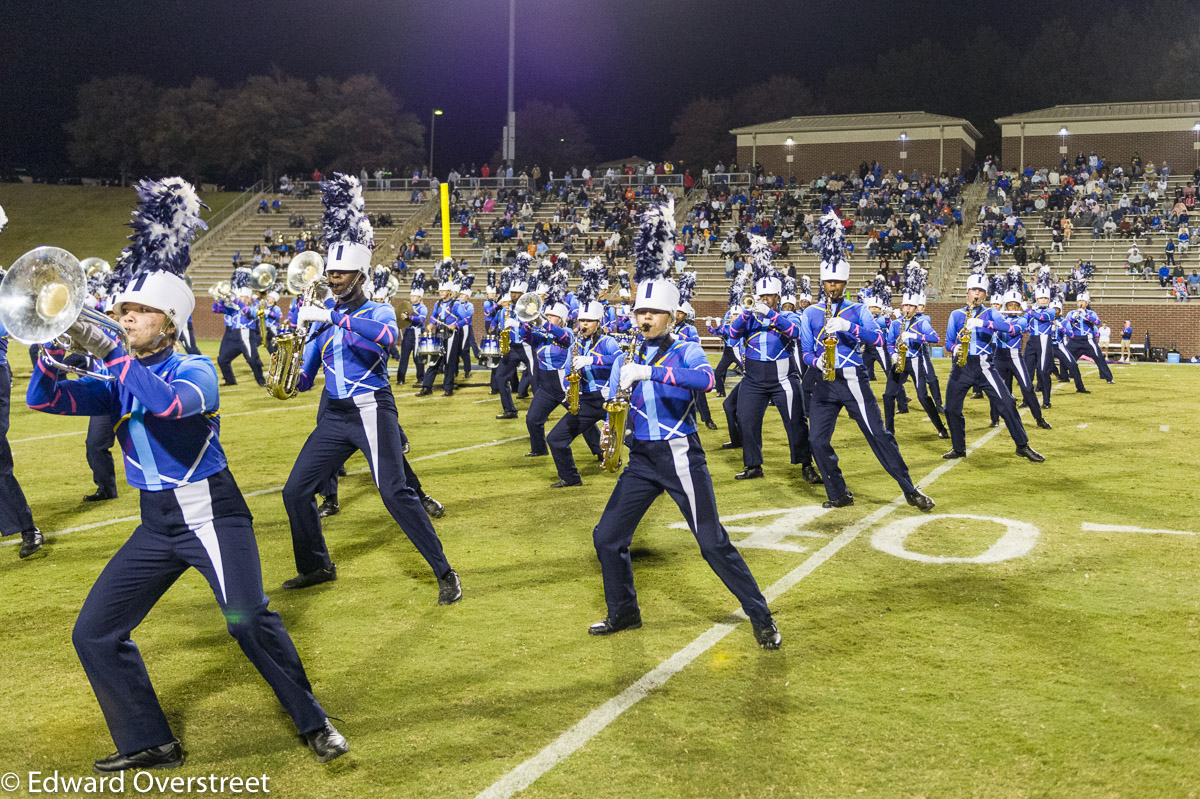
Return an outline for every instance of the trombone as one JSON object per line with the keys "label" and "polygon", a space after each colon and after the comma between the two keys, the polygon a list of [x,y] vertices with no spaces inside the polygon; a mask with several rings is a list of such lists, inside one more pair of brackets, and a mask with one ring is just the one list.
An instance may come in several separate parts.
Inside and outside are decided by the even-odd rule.
{"label": "trombone", "polygon": [[117,377],[65,364],[48,354],[46,344],[55,343],[72,352],[87,354],[75,345],[68,334],[79,319],[97,325],[114,335],[123,348],[128,349],[128,339],[123,328],[107,316],[86,305],[87,297],[85,269],[74,255],[62,248],[43,246],[30,251],[18,258],[0,282],[0,322],[14,339],[25,344],[38,345],[40,359],[49,366],[81,376],[111,381]]}

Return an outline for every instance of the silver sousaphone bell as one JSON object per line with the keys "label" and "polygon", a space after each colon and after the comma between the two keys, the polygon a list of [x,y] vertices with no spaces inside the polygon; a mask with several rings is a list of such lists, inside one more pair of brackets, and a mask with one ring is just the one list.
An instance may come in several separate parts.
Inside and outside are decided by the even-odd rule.
{"label": "silver sousaphone bell", "polygon": [[93,372],[61,363],[46,352],[45,344],[58,341],[65,348],[80,352],[65,334],[79,318],[113,331],[124,348],[128,347],[124,330],[107,316],[85,305],[88,297],[84,269],[74,255],[62,248],[43,246],[27,252],[15,261],[0,284],[0,322],[14,339],[28,345],[38,345],[41,359],[50,366],[82,376],[113,380],[113,376]]}

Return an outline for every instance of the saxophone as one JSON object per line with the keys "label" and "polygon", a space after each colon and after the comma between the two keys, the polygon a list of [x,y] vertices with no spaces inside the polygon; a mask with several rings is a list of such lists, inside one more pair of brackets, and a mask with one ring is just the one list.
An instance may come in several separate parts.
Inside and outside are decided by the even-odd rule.
{"label": "saxophone", "polygon": [[[272,356],[266,380],[266,388],[269,394],[279,400],[286,400],[295,397],[298,392],[298,380],[301,372],[303,356],[308,333],[308,324],[298,324],[292,331],[278,335],[275,340],[276,348]],[[319,292],[327,285],[325,279],[318,279],[311,283],[300,297],[301,306],[313,304]]]}
{"label": "saxophone", "polygon": [[[603,404],[607,415],[601,434],[602,462],[603,468],[610,473],[616,473],[622,465],[622,451],[626,426],[630,405],[630,390],[622,391],[618,389],[615,395]],[[624,353],[618,355],[610,376],[610,380],[618,379],[620,366],[624,361]],[[635,354],[634,363],[640,358]]]}
{"label": "saxophone", "polygon": [[[956,355],[955,364],[960,367],[965,367],[967,363],[970,343],[972,336],[971,330],[965,323],[958,337],[959,345],[959,349]],[[968,310],[967,319],[974,318],[974,306],[969,305]]]}
{"label": "saxophone", "polygon": [[898,376],[904,374],[907,360],[908,349],[907,340],[904,336],[908,329],[908,320],[902,321],[901,334],[897,342],[894,369]]}
{"label": "saxophone", "polygon": [[511,347],[511,330],[507,327],[503,327],[498,337],[499,345],[499,350],[502,357],[507,355]]}
{"label": "saxophone", "polygon": [[[825,350],[824,355],[825,363],[824,380],[833,382],[836,378],[836,363],[838,339],[836,334],[829,333],[823,341]],[[832,297],[827,297],[826,301],[824,326],[827,328],[830,321],[833,317],[833,301]]]}
{"label": "saxophone", "polygon": [[266,315],[266,298],[260,298],[256,313],[259,326],[260,337],[265,344],[267,338]]}
{"label": "saxophone", "polygon": [[568,351],[568,356],[570,360],[569,372],[567,376],[568,385],[567,398],[567,408],[569,413],[577,415],[579,411],[580,389],[580,375],[574,364],[575,357],[578,353],[578,341],[576,337],[572,342],[571,346]]}

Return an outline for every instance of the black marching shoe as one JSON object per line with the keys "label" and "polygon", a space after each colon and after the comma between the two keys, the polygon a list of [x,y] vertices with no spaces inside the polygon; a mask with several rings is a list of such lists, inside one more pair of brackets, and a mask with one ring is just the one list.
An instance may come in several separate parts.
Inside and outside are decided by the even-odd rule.
{"label": "black marching shoe", "polygon": [[710,419],[705,422],[706,428],[710,430],[717,430],[718,428],[717,424],[711,419]]}
{"label": "black marching shoe", "polygon": [[131,769],[146,770],[178,768],[184,764],[185,756],[179,740],[174,740],[169,743],[159,746],[149,748],[127,755],[117,752],[94,762],[93,769],[96,774],[105,774],[119,772]]}
{"label": "black marching shoe", "polygon": [[303,735],[306,745],[316,754],[319,763],[326,763],[348,752],[349,748],[348,742],[333,726],[327,718],[323,727]]}
{"label": "black marching shoe", "polygon": [[1038,419],[1036,423],[1038,428],[1049,430],[1053,429],[1050,423],[1043,418]]}
{"label": "black marching shoe", "polygon": [[548,455],[548,452],[541,453],[531,452],[525,453],[524,457],[530,458],[533,457],[543,457]]}
{"label": "black marching shoe", "polygon": [[846,494],[836,499],[831,500],[827,500],[822,503],[822,508],[838,508],[852,506],[854,503],[853,495],[850,491]]}
{"label": "black marching shoe", "polygon": [[426,387],[422,387],[415,396],[420,397],[428,396],[432,394],[432,389]]}
{"label": "black marching shoe", "polygon": [[462,597],[462,591],[461,582],[456,572],[452,568],[442,576],[437,579],[439,590],[438,605],[449,605],[458,602]]}
{"label": "black marching shoe", "polygon": [[777,650],[781,648],[782,639],[777,626],[773,618],[768,618],[766,622],[762,624],[752,622],[753,633],[756,641],[761,648],[765,650]]}
{"label": "black marching shoe", "polygon": [[1016,454],[1029,460],[1035,463],[1040,463],[1045,461],[1044,456],[1034,450],[1027,444],[1016,448]]}
{"label": "black marching shoe", "polygon": [[993,421],[987,426],[990,428],[998,428],[999,426],[999,421],[997,420],[998,421]]}
{"label": "black marching shoe", "polygon": [[952,450],[942,455],[943,459],[950,460],[966,457],[966,452],[958,450]]}
{"label": "black marching shoe", "polygon": [[620,613],[615,618],[610,615],[600,622],[590,625],[588,631],[590,635],[599,636],[607,636],[624,630],[641,628],[642,622],[640,615],[640,609]]}
{"label": "black marching shoe", "polygon": [[944,429],[940,429],[938,432],[938,438],[944,440],[949,438],[948,431]]}
{"label": "black marching shoe", "polygon": [[751,467],[747,467],[744,471],[735,474],[735,480],[745,480],[763,478],[764,476],[763,470],[761,466],[755,466]]}
{"label": "black marching shoe", "polygon": [[802,476],[805,481],[812,485],[822,484],[823,480],[819,472],[812,463],[803,464],[802,471]]}
{"label": "black marching shoe", "polygon": [[18,553],[20,559],[25,559],[41,551],[44,543],[44,537],[40,530],[36,528],[30,531],[21,532],[22,544]]}
{"label": "black marching shoe", "polygon": [[738,449],[742,446],[731,441],[728,442],[724,442],[721,446],[721,449],[729,450],[732,449]]}
{"label": "black marching shoe", "polygon": [[518,418],[518,414],[515,410],[510,412],[503,412],[495,416],[496,419],[505,420]]}
{"label": "black marching shoe", "polygon": [[928,496],[916,488],[912,493],[905,493],[905,498],[908,504],[917,508],[922,511],[928,511],[935,507],[935,502]]}
{"label": "black marching shoe", "polygon": [[83,496],[83,502],[92,502],[105,501],[117,498],[117,494],[115,492],[111,492],[98,489],[95,493]]}
{"label": "black marching shoe", "polygon": [[318,509],[318,514],[319,518],[323,519],[336,514],[340,513],[340,506],[337,497],[326,497],[321,505]]}
{"label": "black marching shoe", "polygon": [[1085,388],[1086,389],[1078,389],[1077,388],[1076,393],[1089,394],[1092,392],[1091,391]]}
{"label": "black marching shoe", "polygon": [[1049,409],[1052,407],[1050,402],[1051,401],[1047,400],[1042,403],[1042,409]]}
{"label": "black marching shoe", "polygon": [[1111,379],[1107,380],[1106,382],[1109,384],[1115,384],[1115,380]]}
{"label": "black marching shoe", "polygon": [[449,389],[445,390],[444,389],[443,396],[445,397],[449,397],[453,395],[453,390]]}
{"label": "black marching shoe", "polygon": [[282,589],[300,589],[327,582],[336,581],[337,577],[336,565],[331,563],[329,567],[323,567],[307,573],[298,575],[282,583]]}
{"label": "black marching shoe", "polygon": [[444,505],[426,493],[421,498],[421,503],[427,514],[431,518],[441,518],[444,514]]}
{"label": "black marching shoe", "polygon": [[561,479],[549,485],[552,488],[573,487],[582,485],[582,481],[572,482],[567,482]]}

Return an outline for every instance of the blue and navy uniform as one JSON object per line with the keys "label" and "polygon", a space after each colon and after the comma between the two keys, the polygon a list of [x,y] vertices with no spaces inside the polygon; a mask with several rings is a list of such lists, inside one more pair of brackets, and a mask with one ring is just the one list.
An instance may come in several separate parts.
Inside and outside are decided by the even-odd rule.
{"label": "blue and navy uniform", "polygon": [[1072,310],[1065,316],[1064,329],[1067,337],[1066,348],[1077,362],[1084,356],[1091,358],[1099,370],[1101,377],[1110,383],[1114,382],[1113,375],[1107,363],[1107,359],[1100,351],[1096,339],[1101,322],[1099,316],[1089,308]]}
{"label": "blue and navy uniform", "polygon": [[327,716],[313,695],[301,661],[278,615],[268,609],[250,513],[230,471],[219,438],[220,421],[216,371],[208,357],[179,355],[169,348],[138,360],[116,347],[104,361],[115,382],[90,378],[70,380],[38,363],[27,392],[27,404],[35,410],[64,415],[109,415],[118,420],[116,434],[124,455],[127,481],[141,491],[141,523],[104,569],[86,599],[73,632],[74,645],[95,692],[118,751],[126,755],[175,740],[156,696],[141,656],[130,636],[166,590],[191,566],[206,578],[227,620],[228,630],[274,691],[302,734],[322,728]]}
{"label": "blue and navy uniform", "polygon": [[634,328],[630,308],[626,302],[619,305],[607,305],[605,309],[605,315],[602,326],[605,331],[611,334],[628,334],[634,332]]}
{"label": "blue and navy uniform", "polygon": [[225,385],[236,385],[237,381],[231,365],[233,360],[240,355],[245,358],[251,369],[256,381],[261,385],[265,385],[261,363],[256,347],[252,346],[251,331],[252,317],[248,314],[247,307],[238,301],[228,305],[218,301],[213,303],[212,312],[223,314],[225,329],[221,342],[217,362]]}
{"label": "blue and navy uniform", "polygon": [[322,534],[315,495],[353,452],[362,450],[386,508],[439,578],[450,570],[439,539],[415,489],[407,480],[403,454],[403,440],[387,370],[388,353],[399,335],[393,306],[361,299],[332,307],[331,322],[318,328],[306,347],[298,387],[301,392],[312,388],[318,366],[325,368],[324,395],[316,426],[302,447],[282,493],[290,524],[297,571],[302,575],[333,565]]}
{"label": "blue and navy uniform", "polygon": [[906,494],[913,492],[915,488],[894,436],[885,428],[862,361],[861,345],[867,343],[879,348],[885,347],[883,334],[865,305],[844,300],[834,301],[833,316],[847,320],[851,329],[836,334],[835,380],[824,380],[821,373],[825,352],[825,301],[811,305],[803,312],[800,333],[802,357],[809,366],[817,370],[809,413],[810,440],[815,463],[822,476],[828,499],[837,500],[849,493],[831,442],[838,415],[843,407],[858,425],[878,461]]}
{"label": "blue and navy uniform", "polygon": [[1085,390],[1079,366],[1074,356],[1068,351],[1067,344],[1068,338],[1065,329],[1065,321],[1060,319],[1055,321],[1051,333],[1052,350],[1054,357],[1055,366],[1054,370],[1059,382],[1064,383],[1074,381],[1076,390],[1081,392]]}
{"label": "blue and navy uniform", "polygon": [[[571,452],[571,445],[576,437],[582,435],[593,455],[601,455],[600,437],[596,424],[605,418],[603,392],[607,389],[611,367],[620,349],[615,339],[598,331],[593,337],[579,338],[574,342],[577,355],[591,357],[594,363],[579,370],[579,409],[577,415],[568,412],[561,417],[546,438],[560,480],[568,486],[582,483]],[[569,385],[564,376],[563,389],[565,393]],[[567,371],[571,367],[568,360]]]}
{"label": "blue and navy uniform", "polygon": [[1013,398],[1002,386],[995,367],[996,334],[1005,333],[1019,336],[1022,330],[1014,321],[992,308],[972,307],[955,309],[950,315],[945,340],[956,356],[960,346],[959,335],[969,318],[977,318],[982,322],[981,326],[971,331],[966,366],[959,367],[955,356],[946,391],[946,415],[954,452],[966,452],[964,406],[965,395],[974,387],[980,388],[987,396],[1005,422],[1008,432],[1018,448],[1028,445],[1028,438]]}
{"label": "blue and navy uniform", "polygon": [[770,622],[770,610],[749,569],[720,522],[711,479],[695,423],[693,391],[710,391],[716,378],[700,345],[665,336],[640,343],[632,354],[634,363],[651,365],[651,378],[632,385],[628,423],[632,427],[627,464],[618,481],[592,536],[601,566],[606,603],[610,619],[638,609],[629,547],[636,527],[655,499],[665,491],[675,501],[697,541],[704,559],[736,598],[751,621],[759,625]]}
{"label": "blue and navy uniform", "polygon": [[511,305],[504,305],[497,315],[497,328],[498,332],[508,329],[510,345],[508,353],[502,356],[498,370],[497,385],[504,414],[516,414],[516,408],[512,397],[513,391],[517,390],[517,371],[520,366],[524,364],[526,377],[531,380],[531,376],[536,374],[532,349],[526,343],[521,330],[522,326],[512,309]]}
{"label": "blue and navy uniform", "polygon": [[[931,347],[922,345],[920,349],[921,363],[926,383],[935,404],[940,410],[943,406],[942,395],[939,378],[933,364]],[[917,313],[914,318],[922,320],[932,327],[932,318],[926,313]]]}
{"label": "blue and navy uniform", "polygon": [[[414,351],[426,321],[428,311],[426,305],[419,301],[413,305],[412,312],[404,323],[397,374],[397,384],[403,384],[406,380],[409,360]],[[423,381],[425,366],[423,359],[413,358],[416,370],[416,379],[418,383]]]}
{"label": "blue and navy uniform", "polygon": [[[996,346],[994,361],[997,373],[1010,396],[1014,396],[1012,386],[1014,378],[1022,393],[1022,397],[1032,416],[1040,425],[1044,423],[1040,405],[1031,381],[1031,374],[1027,369],[1021,351],[1022,338],[1030,326],[1028,318],[1023,314],[1003,314],[1016,327],[1018,332],[1010,333],[1003,332],[995,334]],[[999,417],[998,408],[993,404],[990,411],[992,423],[996,423]]]}
{"label": "blue and navy uniform", "polygon": [[731,334],[738,340],[745,342],[744,377],[740,384],[736,406],[742,444],[743,465],[747,469],[761,466],[763,462],[762,443],[763,418],[768,404],[773,403],[779,411],[788,437],[791,463],[808,465],[812,463],[808,426],[804,416],[799,374],[791,357],[791,345],[799,336],[799,329],[791,315],[770,310],[761,318],[746,308],[729,322]]}
{"label": "blue and navy uniform", "polygon": [[1055,312],[1049,305],[1034,304],[1025,311],[1025,318],[1028,323],[1028,339],[1025,346],[1024,359],[1025,370],[1032,383],[1036,377],[1036,382],[1042,393],[1043,406],[1049,404],[1051,387],[1049,377],[1052,363],[1053,335]]}
{"label": "blue and navy uniform", "polygon": [[36,530],[29,504],[14,474],[14,465],[11,448],[7,438],[10,420],[10,399],[12,376],[7,357],[8,340],[6,327],[0,321],[0,535],[5,536]]}
{"label": "blue and navy uniform", "polygon": [[472,352],[478,355],[478,347],[475,341],[473,330],[474,304],[469,301],[458,301],[453,308],[459,323],[459,327],[450,344],[449,361],[450,365],[448,371],[456,373],[461,365],[464,373],[464,377],[469,377],[471,370],[471,358]]}
{"label": "blue and navy uniform", "polygon": [[548,454],[544,426],[552,411],[565,400],[564,384],[572,337],[570,331],[547,322],[544,326],[535,327],[528,324],[522,325],[522,339],[535,348],[537,361],[536,374],[536,388],[526,416],[527,429],[530,437],[530,454],[537,456]]}
{"label": "blue and navy uniform", "polygon": [[443,388],[445,392],[452,393],[454,389],[454,380],[455,366],[450,359],[451,352],[463,323],[457,312],[458,303],[452,297],[448,300],[439,300],[430,313],[428,319],[429,324],[437,324],[435,334],[441,337],[444,343],[441,354],[432,362],[426,364],[424,377],[422,381],[423,391],[430,391],[439,373],[443,373]]}
{"label": "blue and navy uniform", "polygon": [[729,368],[734,364],[740,364],[741,362],[737,354],[738,339],[732,335],[727,320],[723,320],[715,329],[711,324],[707,326],[710,333],[720,337],[722,341],[722,354],[719,362],[714,371],[716,382],[716,393],[719,397],[725,395],[725,381]]}
{"label": "blue and navy uniform", "polygon": [[[676,325],[673,332],[675,338],[700,344],[700,335],[694,324],[686,323]],[[711,419],[711,413],[707,401],[707,393],[696,391],[695,396],[699,418],[702,423],[715,429]]]}
{"label": "blue and navy uniform", "polygon": [[[903,384],[911,376],[913,380],[918,400],[942,438],[947,433],[937,407],[927,390],[922,351],[928,345],[940,343],[938,336],[924,316],[914,316],[911,320],[901,319],[893,320],[887,331],[887,345],[893,368],[888,371],[888,379],[884,394],[884,411],[885,427],[894,433],[894,418],[897,398],[903,390]],[[896,348],[902,340],[906,342],[907,352],[901,372],[896,371]],[[907,332],[915,334],[915,338],[906,336]]]}
{"label": "blue and navy uniform", "polygon": [[[875,364],[879,362],[885,370],[891,367],[885,351],[881,349],[877,349],[874,344],[867,342],[862,345],[863,365],[867,372],[869,380],[873,381],[876,379]],[[872,318],[878,329],[884,332],[885,340],[889,318],[885,312],[878,315],[871,314]]]}

